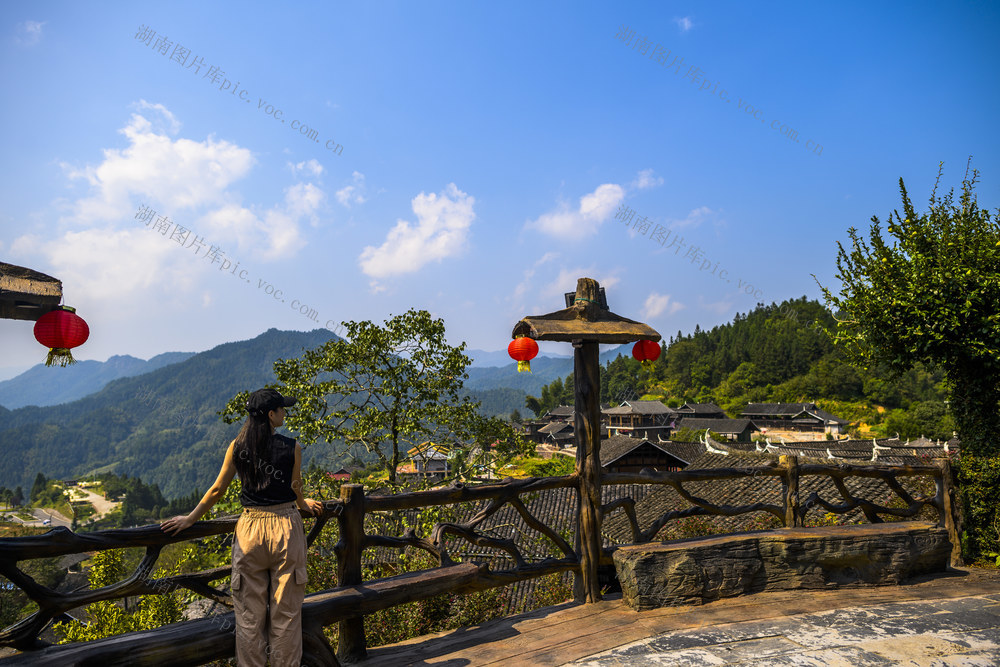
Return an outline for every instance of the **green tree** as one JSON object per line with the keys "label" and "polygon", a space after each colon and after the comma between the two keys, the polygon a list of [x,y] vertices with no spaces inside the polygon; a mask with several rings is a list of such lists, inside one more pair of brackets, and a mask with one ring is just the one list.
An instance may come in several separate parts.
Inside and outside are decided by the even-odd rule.
{"label": "green tree", "polygon": [[35,479],[30,492],[29,499],[33,502],[39,494],[45,490],[47,485],[47,481],[44,475],[40,472],[38,472]]}
{"label": "green tree", "polygon": [[[345,322],[345,339],[331,340],[295,359],[275,361],[274,368],[281,392],[297,397],[298,402],[285,423],[307,445],[322,439],[340,448],[344,453],[359,445],[377,456],[394,486],[401,457],[412,447],[427,441],[441,443],[474,442],[480,445],[459,459],[466,469],[481,465],[492,452],[515,453],[526,447],[523,440],[504,419],[483,417],[478,413],[479,403],[471,400],[462,389],[470,359],[463,353],[465,343],[453,347],[445,342],[445,325],[441,319],[433,319],[427,311],[411,309],[404,314],[390,318],[381,326],[370,321]],[[243,391],[230,401],[223,413],[228,422],[243,418],[248,394]],[[456,470],[457,477],[466,474],[469,470]]]}
{"label": "green tree", "polygon": [[[182,613],[178,595],[172,591],[160,594],[140,596],[137,610],[129,612],[123,605],[111,600],[98,601],[87,606],[88,624],[77,621],[56,623],[52,629],[62,637],[60,643],[94,640],[133,631],[153,629],[182,620]],[[96,552],[87,578],[92,590],[116,584],[128,576],[124,549],[110,549]],[[168,572],[158,571],[154,577],[165,576]]]}
{"label": "green tree", "polygon": [[852,226],[850,251],[839,245],[836,274],[842,285],[838,296],[821,286],[827,301],[838,311],[832,338],[849,360],[868,369],[881,362],[898,375],[920,362],[943,369],[951,391],[950,409],[963,445],[958,467],[958,478],[965,510],[966,531],[963,542],[965,554],[971,557],[1000,549],[1000,512],[994,498],[1000,479],[1000,384],[997,380],[1000,369],[1000,225],[1000,213],[979,208],[974,190],[979,172],[967,170],[957,203],[952,190],[942,198],[936,195],[944,166],[940,168],[927,212],[917,213],[900,178],[903,213],[894,210],[885,226],[891,241],[883,239],[881,220],[873,216],[868,241]]}
{"label": "green tree", "polygon": [[1000,454],[1000,409],[1000,385],[997,381],[1000,356],[1000,220],[978,206],[974,190],[978,174],[974,169],[970,178],[967,172],[959,201],[955,203],[953,190],[939,199],[936,184],[927,213],[917,213],[900,178],[903,213],[894,210],[885,227],[893,241],[889,243],[883,238],[881,221],[873,215],[868,242],[854,227],[850,228],[851,250],[838,243],[837,276],[842,284],[839,296],[821,286],[828,303],[838,312],[834,340],[852,362],[867,368],[884,361],[895,374],[905,372],[918,362],[938,365],[944,370],[952,390],[951,405],[966,454],[977,456]]}
{"label": "green tree", "polygon": [[542,407],[539,398],[528,395],[525,399],[525,406],[536,418],[542,415]]}

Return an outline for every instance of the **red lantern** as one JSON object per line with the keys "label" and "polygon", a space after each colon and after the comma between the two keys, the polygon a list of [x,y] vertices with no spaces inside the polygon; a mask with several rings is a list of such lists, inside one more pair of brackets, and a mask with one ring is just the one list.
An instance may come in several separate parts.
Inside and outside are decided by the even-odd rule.
{"label": "red lantern", "polygon": [[522,336],[512,340],[508,347],[508,353],[514,360],[518,361],[518,372],[526,371],[530,372],[530,360],[534,358],[538,352],[538,347],[536,342],[532,338]]}
{"label": "red lantern", "polygon": [[656,342],[649,340],[640,340],[633,347],[632,353],[633,357],[648,366],[659,357],[661,350],[660,346]]}
{"label": "red lantern", "polygon": [[50,349],[46,361],[46,367],[58,362],[60,366],[75,363],[69,349],[82,345],[89,338],[89,328],[85,321],[75,313],[75,308],[60,306],[41,316],[34,325],[34,335],[37,341]]}

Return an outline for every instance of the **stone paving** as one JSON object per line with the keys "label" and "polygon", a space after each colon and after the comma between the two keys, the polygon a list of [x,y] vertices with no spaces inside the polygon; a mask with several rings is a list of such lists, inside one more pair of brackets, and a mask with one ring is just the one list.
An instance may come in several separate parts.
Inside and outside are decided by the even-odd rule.
{"label": "stone paving", "polygon": [[457,630],[412,639],[394,645],[372,648],[358,667],[503,667],[649,665],[812,665],[863,667],[870,665],[951,666],[1000,666],[1000,569],[955,568],[943,573],[920,576],[898,586],[835,587],[816,591],[792,590],[763,592],[696,605],[668,607],[636,612],[614,596],[593,604],[566,603]]}
{"label": "stone paving", "polygon": [[952,599],[906,602],[842,609],[755,621],[751,621],[669,632],[622,646],[569,663],[577,667],[616,667],[622,665],[672,665],[697,667],[715,665],[772,665],[868,667],[885,665],[940,666],[1000,666],[1000,595],[993,594]]}

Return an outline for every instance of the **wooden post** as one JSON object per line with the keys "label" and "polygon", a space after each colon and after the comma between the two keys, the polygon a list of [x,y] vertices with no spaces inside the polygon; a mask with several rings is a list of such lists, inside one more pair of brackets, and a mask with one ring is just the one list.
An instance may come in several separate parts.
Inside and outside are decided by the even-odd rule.
{"label": "wooden post", "polygon": [[592,603],[602,600],[597,572],[602,549],[601,538],[601,478],[600,443],[600,392],[598,343],[591,341],[575,341],[574,348],[575,408],[574,423],[577,447],[577,471],[580,478],[579,511],[580,561],[583,593],[586,603]]}
{"label": "wooden post", "polygon": [[779,455],[779,461],[786,471],[783,478],[785,515],[784,522],[785,527],[799,527],[803,524],[799,512],[800,505],[799,498],[799,476],[798,457],[791,455]]}
{"label": "wooden post", "polygon": [[[336,546],[338,586],[358,585],[362,583],[362,571],[361,558],[364,532],[365,499],[363,486],[356,484],[344,484],[341,488],[341,499],[344,504],[342,513],[338,516],[340,538]],[[366,640],[364,632],[363,617],[359,616],[339,622],[338,658],[344,662],[355,662],[367,658]]]}
{"label": "wooden post", "polygon": [[950,562],[951,566],[960,566],[964,565],[961,553],[961,546],[959,530],[959,522],[956,518],[953,477],[949,458],[937,458],[934,463],[941,469],[941,477],[936,483],[937,499],[941,505],[939,525],[947,529],[952,548]]}
{"label": "wooden post", "polygon": [[596,280],[580,277],[575,294],[566,293],[567,308],[547,314],[522,318],[513,328],[512,338],[527,336],[540,341],[571,342],[574,348],[575,398],[574,426],[577,449],[577,477],[579,492],[575,549],[579,559],[579,573],[574,579],[574,596],[579,601],[589,603],[601,601],[598,568],[602,554],[601,527],[600,391],[599,344],[622,344],[640,340],[659,341],[662,337],[648,325],[617,315],[609,310],[604,294]]}

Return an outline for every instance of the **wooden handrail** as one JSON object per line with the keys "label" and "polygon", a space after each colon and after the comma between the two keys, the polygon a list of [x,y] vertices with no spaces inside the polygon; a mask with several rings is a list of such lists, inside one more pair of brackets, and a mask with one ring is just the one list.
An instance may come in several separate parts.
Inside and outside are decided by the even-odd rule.
{"label": "wooden handrail", "polygon": [[[339,656],[349,660],[363,656],[367,649],[360,615],[444,592],[468,593],[557,572],[594,573],[598,565],[607,563],[615,548],[579,549],[529,512],[521,496],[551,489],[580,488],[582,476],[575,474],[563,477],[531,478],[386,496],[365,496],[360,486],[344,485],[340,500],[327,501],[309,536],[310,544],[332,517],[340,526],[340,541],[336,546],[340,587],[307,597],[303,610],[305,651],[316,664],[334,664],[333,652],[323,638],[322,627],[341,622]],[[182,587],[226,604],[231,600],[208,583],[229,575],[229,566],[154,580],[147,579],[161,547],[169,543],[233,532],[238,516],[198,522],[178,535],[166,535],[157,525],[77,534],[59,527],[41,535],[0,539],[0,571],[39,604],[39,611],[0,633],[0,643],[29,651],[1,662],[13,664],[78,664],[97,660],[103,664],[155,664],[192,659],[204,661],[233,655],[232,630],[219,628],[231,614],[90,642],[39,649],[38,633],[63,611],[98,599],[166,592]],[[880,521],[879,514],[912,517],[927,505],[935,508],[957,546],[957,527],[952,511],[951,473],[947,459],[929,465],[889,466],[801,463],[796,456],[782,456],[780,461],[751,467],[671,472],[602,473],[587,495],[607,484],[668,484],[693,506],[668,511],[643,531],[638,524],[632,498],[620,498],[597,508],[597,526],[605,516],[620,509],[628,515],[636,542],[651,541],[666,522],[686,516],[709,515],[729,516],[762,510],[777,516],[788,527],[799,525],[810,508],[821,507],[837,513],[860,509],[872,520]],[[146,546],[147,558],[125,581],[94,591],[62,594],[41,586],[17,568],[17,561],[104,549]],[[366,514],[489,500],[487,506],[465,524],[440,523],[425,537],[410,531],[401,537],[365,533]],[[692,494],[682,485],[691,482],[709,482],[760,476],[782,480],[782,504],[715,505]],[[527,526],[552,544],[564,557],[529,563],[515,544],[478,534],[478,525],[506,504],[513,506]],[[361,560],[364,549],[376,546],[399,548],[417,546],[435,555],[441,567],[367,582],[361,581]],[[508,552],[515,566],[497,572],[470,562],[456,563],[444,546],[448,534],[471,543]],[[883,479],[905,506],[890,508],[850,495],[842,480],[852,477]],[[802,502],[796,481],[807,476],[826,476],[832,480],[843,502],[821,498],[816,492]],[[930,476],[936,481],[934,497],[913,497],[897,482],[899,477]]]}

